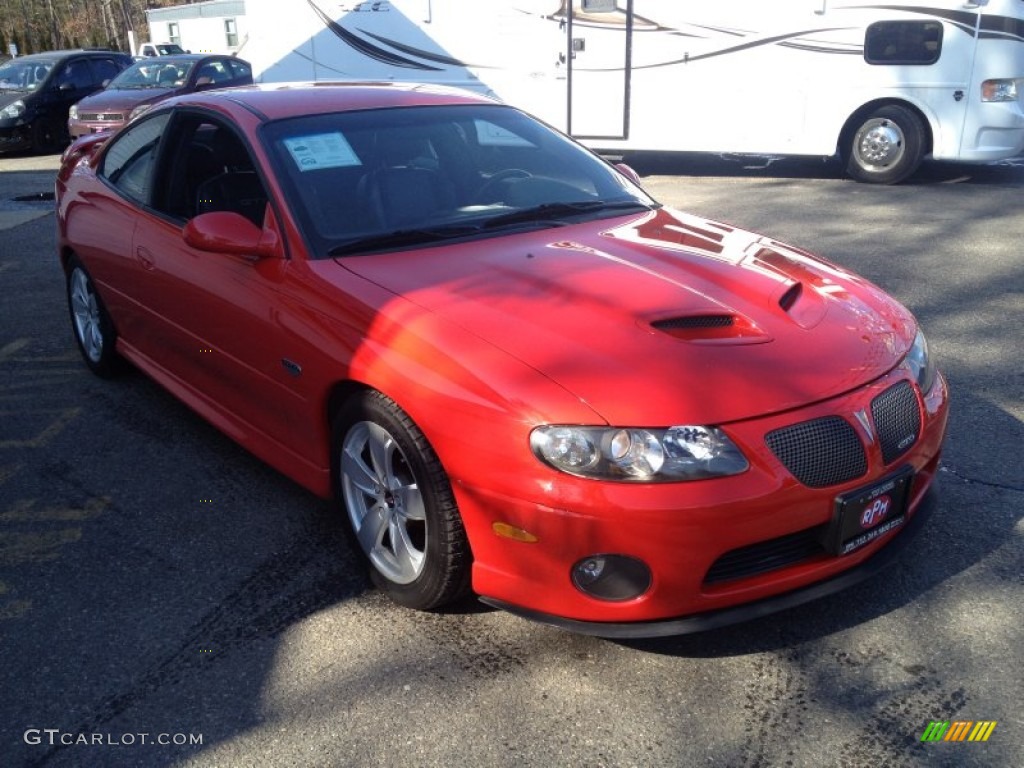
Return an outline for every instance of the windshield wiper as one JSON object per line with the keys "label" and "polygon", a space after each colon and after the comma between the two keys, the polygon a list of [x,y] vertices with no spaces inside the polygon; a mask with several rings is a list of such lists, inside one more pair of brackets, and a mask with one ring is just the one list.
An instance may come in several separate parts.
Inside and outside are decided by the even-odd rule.
{"label": "windshield wiper", "polygon": [[369,251],[383,250],[405,246],[422,245],[479,234],[480,226],[460,224],[433,228],[408,229],[356,239],[339,244],[328,251],[330,257],[347,255]]}
{"label": "windshield wiper", "polygon": [[593,212],[632,209],[648,209],[648,205],[636,200],[612,201],[589,201],[544,203],[536,206],[495,216],[484,222],[483,227],[488,229],[513,224],[544,221],[549,221],[554,224],[561,224],[564,217]]}

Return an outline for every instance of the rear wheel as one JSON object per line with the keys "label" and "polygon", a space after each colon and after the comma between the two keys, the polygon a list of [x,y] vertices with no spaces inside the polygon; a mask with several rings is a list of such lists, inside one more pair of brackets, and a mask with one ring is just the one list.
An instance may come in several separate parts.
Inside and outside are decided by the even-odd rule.
{"label": "rear wheel", "polygon": [[75,339],[86,365],[98,376],[109,377],[117,373],[121,361],[115,349],[116,335],[112,322],[85,268],[77,258],[72,257],[68,265],[66,285],[70,316]]}
{"label": "rear wheel", "polygon": [[337,495],[348,520],[353,538],[370,565],[374,582],[399,604],[427,611],[457,600],[469,592],[470,550],[450,484],[437,456],[418,427],[398,405],[379,392],[369,391],[354,396],[340,411],[334,421],[332,462]]}
{"label": "rear wheel", "polygon": [[886,105],[867,113],[854,123],[845,149],[848,174],[857,181],[885,184],[893,184],[903,180],[917,170],[923,158],[926,140],[925,127],[920,117],[910,109],[897,105]]}

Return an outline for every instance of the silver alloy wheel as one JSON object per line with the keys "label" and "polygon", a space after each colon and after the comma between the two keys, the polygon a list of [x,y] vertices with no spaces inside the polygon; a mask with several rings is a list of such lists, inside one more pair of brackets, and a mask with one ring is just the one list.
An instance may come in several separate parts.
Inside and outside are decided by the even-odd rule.
{"label": "silver alloy wheel", "polygon": [[340,475],[344,504],[357,539],[366,555],[381,574],[396,584],[410,584],[423,572],[426,559],[426,514],[424,500],[418,483],[404,454],[393,436],[379,424],[363,420],[353,425],[344,438],[340,460]]}
{"label": "silver alloy wheel", "polygon": [[88,277],[81,268],[75,267],[71,276],[71,303],[75,332],[87,358],[94,363],[99,363],[103,354],[104,344],[99,304]]}
{"label": "silver alloy wheel", "polygon": [[857,164],[869,171],[883,171],[893,166],[901,160],[905,152],[906,139],[902,130],[892,119],[875,117],[865,122],[858,131],[853,142],[853,150]]}

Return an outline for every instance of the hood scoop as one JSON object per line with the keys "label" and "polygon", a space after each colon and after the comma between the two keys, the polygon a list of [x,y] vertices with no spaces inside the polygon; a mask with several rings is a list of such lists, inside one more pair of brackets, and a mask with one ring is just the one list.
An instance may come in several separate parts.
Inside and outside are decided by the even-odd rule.
{"label": "hood scoop", "polygon": [[651,322],[651,327],[676,339],[701,344],[744,344],[763,343],[771,340],[770,336],[758,328],[748,319],[737,314],[720,313],[702,313],[658,319]]}

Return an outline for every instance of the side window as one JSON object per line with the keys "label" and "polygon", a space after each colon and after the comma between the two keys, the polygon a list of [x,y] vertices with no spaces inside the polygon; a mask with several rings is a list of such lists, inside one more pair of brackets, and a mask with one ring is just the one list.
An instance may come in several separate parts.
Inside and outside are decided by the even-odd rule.
{"label": "side window", "polygon": [[167,151],[170,155],[166,180],[156,207],[176,219],[189,219],[198,214],[220,211],[237,213],[262,227],[267,201],[267,195],[246,145],[230,126],[203,115],[180,114],[172,132],[173,140]]}
{"label": "side window", "polygon": [[226,62],[230,68],[235,79],[251,79],[252,75],[250,66],[244,62],[234,59],[233,59]]}
{"label": "side window", "polygon": [[232,79],[232,75],[226,67],[224,62],[218,61],[213,61],[205,63],[197,74],[196,85],[199,86],[224,82]]}
{"label": "side window", "polygon": [[106,82],[114,78],[124,67],[112,59],[102,58],[92,59],[92,66],[97,85],[101,85]]}
{"label": "side window", "polygon": [[93,76],[87,60],[80,59],[67,62],[58,74],[56,82],[57,87],[63,89],[69,88],[73,90],[87,89],[93,86]]}
{"label": "side window", "polygon": [[864,49],[865,60],[870,64],[881,65],[930,65],[938,61],[941,53],[943,30],[942,23],[935,21],[885,21],[872,24],[866,30]]}
{"label": "side window", "polygon": [[160,140],[171,114],[163,113],[129,128],[114,138],[105,154],[99,174],[126,196],[138,202],[145,204],[149,202],[153,184],[153,178],[156,165],[156,155]]}

